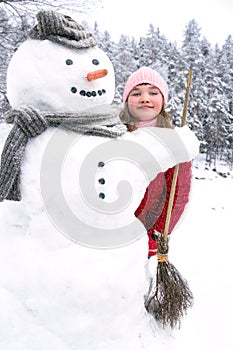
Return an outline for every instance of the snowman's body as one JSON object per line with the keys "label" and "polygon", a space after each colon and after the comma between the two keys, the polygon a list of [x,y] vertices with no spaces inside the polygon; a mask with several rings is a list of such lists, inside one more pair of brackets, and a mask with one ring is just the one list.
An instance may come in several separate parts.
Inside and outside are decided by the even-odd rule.
{"label": "snowman's body", "polygon": [[[24,247],[28,246],[28,254],[23,256],[18,246],[11,267],[17,274],[17,279],[9,276],[6,284],[18,297],[23,306],[20,317],[23,318],[29,315],[30,325],[22,335],[29,347],[33,342],[29,336],[38,326],[42,326],[40,343],[44,346],[47,338],[49,343],[53,344],[54,338],[59,339],[58,349],[69,349],[94,350],[109,350],[128,349],[132,350],[151,349],[151,346],[157,346],[161,349],[170,349],[172,338],[167,330],[163,330],[147,312],[144,306],[144,297],[148,290],[151,276],[147,265],[148,241],[144,227],[138,222],[138,232],[130,232],[123,240],[105,239],[105,235],[109,235],[110,230],[106,230],[106,225],[115,229],[133,220],[135,206],[147,183],[147,179],[144,173],[133,174],[137,167],[122,160],[116,161],[112,170],[105,164],[108,169],[101,167],[93,175],[93,179],[104,178],[111,183],[104,189],[107,198],[114,202],[118,193],[116,184],[124,177],[127,181],[131,178],[136,183],[141,181],[138,191],[134,191],[135,202],[131,201],[127,212],[122,211],[121,215],[104,215],[83,204],[81,196],[77,198],[78,188],[73,186],[77,177],[79,165],[91,149],[107,142],[104,138],[82,135],[78,146],[85,147],[86,152],[81,152],[81,156],[77,155],[75,148],[68,154],[61,176],[63,189],[70,209],[76,215],[91,225],[91,234],[95,236],[95,231],[102,226],[104,237],[93,237],[87,241],[90,247],[82,246],[85,241],[81,234],[81,241],[75,241],[75,236],[66,231],[62,225],[51,220],[51,214],[44,202],[41,190],[41,166],[47,145],[57,131],[51,128],[28,143],[22,167],[22,181],[21,186],[22,200],[18,202],[6,201],[0,204],[5,207],[1,214],[7,213],[6,220],[1,216],[1,222],[5,222],[6,235],[13,231]],[[99,201],[104,201],[98,195],[103,189],[96,180],[96,196]],[[99,249],[99,245],[111,244],[109,249]],[[123,166],[118,175],[115,167]],[[55,195],[53,204],[59,208]],[[68,172],[71,176],[65,181]],[[13,307],[12,313],[17,312]],[[115,247],[120,243],[122,247]]]}
{"label": "snowman's body", "polygon": [[[155,152],[158,141],[150,151],[145,141],[151,138],[143,130],[111,140],[98,136],[83,135],[54,128],[48,128],[45,132],[28,142],[21,169],[21,188],[22,200],[18,203],[5,202],[0,205],[11,214],[11,220],[2,218],[5,229],[9,231],[13,226],[17,226],[17,232],[30,248],[31,261],[19,261],[22,286],[14,286],[14,280],[7,281],[13,289],[17,289],[25,310],[32,313],[35,324],[43,325],[45,332],[51,332],[64,342],[64,349],[95,350],[133,350],[150,349],[155,346],[160,349],[169,347],[170,338],[156,323],[144,308],[144,295],[148,289],[149,281],[146,271],[148,243],[146,234],[141,223],[135,220],[134,213],[152,176],[133,161],[129,161],[122,156],[122,141],[131,147],[133,141],[146,152]],[[46,40],[27,40],[18,50],[11,61],[8,72],[8,97],[13,108],[30,105],[40,111],[65,112],[78,112],[97,106],[111,104],[114,92],[114,73],[111,63],[104,53],[96,47],[82,50],[73,50]],[[54,177],[50,172],[56,165],[58,155],[50,153],[50,142],[54,137],[60,140],[68,135],[72,138],[62,163],[59,181],[64,202],[56,197],[56,187],[52,190]],[[75,217],[88,230],[80,235],[65,227],[69,222],[62,209],[65,204],[71,218]],[[163,160],[163,154],[158,154],[158,162],[161,166],[154,169],[154,177],[159,170],[163,171],[175,164],[177,160],[169,158],[169,154]],[[87,81],[87,74],[96,69],[108,69],[108,75],[100,79]],[[119,145],[119,158],[113,150],[113,159],[103,159],[103,147],[111,149],[111,142]],[[107,235],[114,231],[116,235],[126,225],[136,230],[114,242],[114,234],[108,240]],[[124,208],[114,205],[119,199],[119,195],[123,196]],[[190,154],[177,161],[186,161],[194,156]],[[86,169],[85,164],[91,151],[94,155],[90,159]],[[86,200],[85,194],[90,195],[91,204]],[[82,185],[86,174],[87,181],[83,190]],[[125,184],[122,190],[117,187],[121,183]],[[102,230],[103,234],[94,236]],[[26,283],[27,293],[23,287]],[[124,191],[129,195],[128,200]]]}

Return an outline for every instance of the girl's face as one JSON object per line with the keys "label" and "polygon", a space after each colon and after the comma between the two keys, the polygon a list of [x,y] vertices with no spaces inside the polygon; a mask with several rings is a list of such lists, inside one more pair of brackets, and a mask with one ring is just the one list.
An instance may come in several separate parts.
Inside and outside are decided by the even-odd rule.
{"label": "girl's face", "polygon": [[163,96],[158,88],[150,84],[140,84],[135,87],[130,93],[127,100],[128,104],[129,111],[131,114],[138,122],[143,121],[148,121],[157,117],[161,111],[163,104]]}

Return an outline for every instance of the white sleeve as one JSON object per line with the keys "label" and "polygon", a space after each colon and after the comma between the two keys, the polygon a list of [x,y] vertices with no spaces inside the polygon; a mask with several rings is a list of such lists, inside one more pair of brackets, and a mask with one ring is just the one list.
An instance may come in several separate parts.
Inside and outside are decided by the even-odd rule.
{"label": "white sleeve", "polygon": [[[144,152],[137,152],[137,156],[141,161],[142,166],[147,172],[150,179],[154,178],[153,174],[166,171],[169,168],[171,168],[177,164],[193,160],[199,152],[199,142],[194,133],[186,126],[185,127],[170,129],[166,128],[150,127],[143,128],[131,133],[130,137],[143,148]],[[150,153],[151,157],[148,157]]]}
{"label": "white sleeve", "polygon": [[184,147],[186,149],[188,160],[187,158],[188,161],[193,159],[198,155],[199,151],[200,142],[199,141],[195,135],[186,124],[185,126],[181,127],[175,127],[174,131],[175,131],[180,138],[180,139],[183,143]]}

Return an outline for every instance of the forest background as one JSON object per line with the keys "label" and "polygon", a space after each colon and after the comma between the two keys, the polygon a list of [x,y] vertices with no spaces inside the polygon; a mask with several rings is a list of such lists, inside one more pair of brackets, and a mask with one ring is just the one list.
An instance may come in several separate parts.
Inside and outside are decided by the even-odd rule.
{"label": "forest background", "polygon": [[[86,22],[82,22],[85,28],[90,30],[98,41],[98,46],[106,52],[114,66],[116,79],[116,89],[114,101],[121,109],[123,88],[130,73],[144,65],[149,66],[159,71],[167,81],[169,86],[169,99],[167,110],[171,116],[175,125],[180,125],[182,115],[188,71],[191,66],[193,71],[187,119],[187,123],[197,136],[201,143],[200,151],[204,156],[207,167],[218,172],[219,161],[227,165],[231,171],[233,167],[233,37],[229,34],[222,46],[210,44],[202,34],[196,19],[191,19],[184,29],[183,41],[179,48],[176,42],[169,41],[153,23],[148,24],[148,31],[146,35],[136,39],[126,33],[122,33],[118,41],[113,41],[109,32],[99,30],[98,22],[95,22],[93,28]],[[87,4],[84,0],[74,1],[65,1],[59,0],[52,2],[45,0],[0,0],[0,108],[0,121],[3,121],[2,114],[10,108],[6,94],[6,75],[9,62],[17,47],[26,39],[28,31],[35,23],[35,14],[42,9],[51,9],[61,12],[80,13],[90,11],[94,12],[101,4],[101,0],[90,0]],[[226,172],[223,176],[227,176]]]}

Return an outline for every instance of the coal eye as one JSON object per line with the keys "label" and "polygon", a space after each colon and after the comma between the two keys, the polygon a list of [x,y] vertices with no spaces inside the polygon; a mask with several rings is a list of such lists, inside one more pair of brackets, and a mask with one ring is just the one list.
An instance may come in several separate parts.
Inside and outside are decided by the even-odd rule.
{"label": "coal eye", "polygon": [[97,59],[93,59],[92,62],[94,65],[99,65],[99,61]]}
{"label": "coal eye", "polygon": [[73,63],[73,61],[71,59],[67,59],[66,62],[67,65],[72,65]]}
{"label": "coal eye", "polygon": [[76,87],[72,87],[71,90],[71,92],[75,94],[77,92],[77,88]]}

